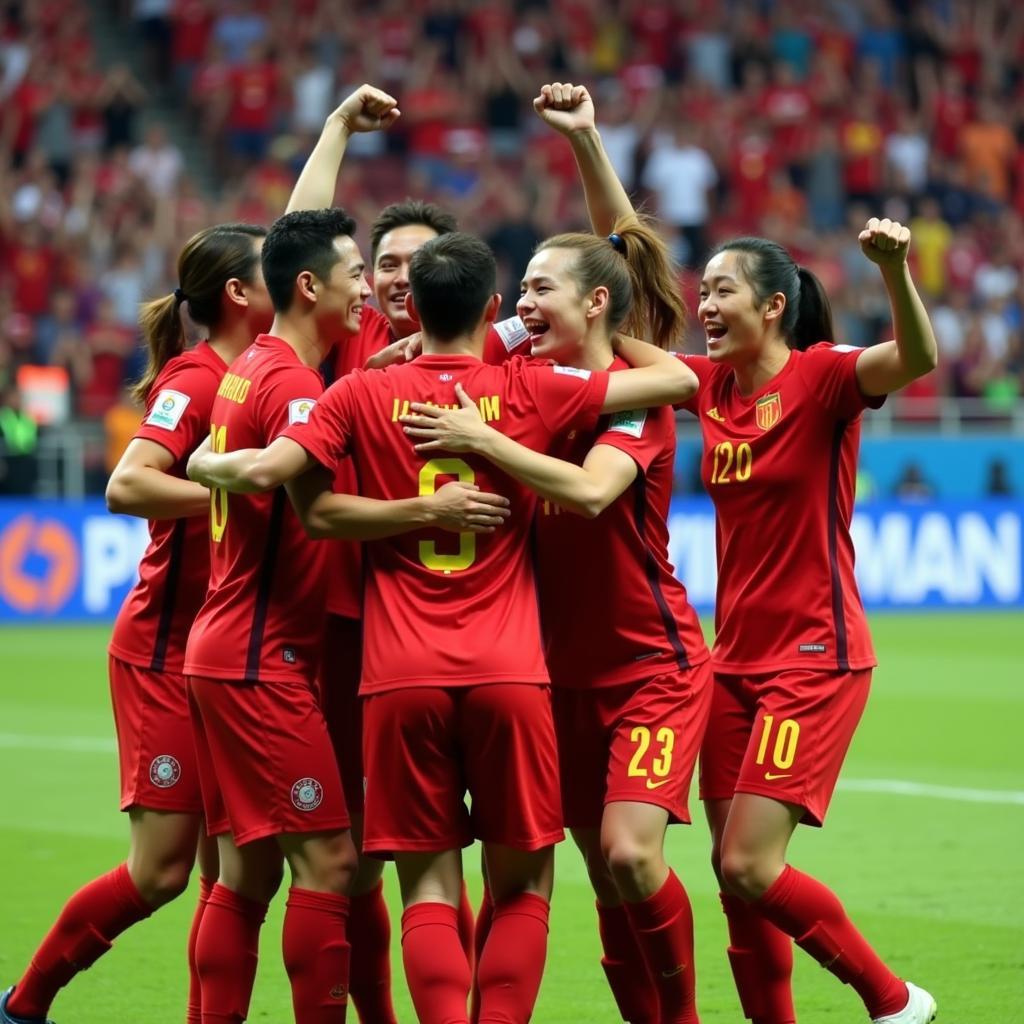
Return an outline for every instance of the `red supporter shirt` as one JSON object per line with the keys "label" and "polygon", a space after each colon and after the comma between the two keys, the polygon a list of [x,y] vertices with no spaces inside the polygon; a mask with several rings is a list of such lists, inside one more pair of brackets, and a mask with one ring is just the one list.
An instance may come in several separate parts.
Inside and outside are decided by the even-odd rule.
{"label": "red supporter shirt", "polygon": [[[189,630],[204,600],[209,577],[209,526],[206,516],[149,521],[150,542],[139,565],[139,581],[127,596],[116,620],[109,648],[111,654],[128,663],[159,672],[182,673]],[[188,456],[209,434],[210,415],[219,383],[228,367],[207,343],[203,342],[166,363],[149,392],[144,421],[133,436],[158,443],[176,459],[168,473],[184,480]]]}
{"label": "red supporter shirt", "polygon": [[796,667],[845,672],[874,666],[876,661],[854,574],[854,549],[850,534],[862,409],[882,404],[861,394],[854,369],[861,350],[821,343],[804,352],[793,351],[784,367],[769,383],[747,398],[738,393],[732,369],[702,356],[684,357],[700,380],[699,392],[683,406],[698,416],[703,437],[702,480],[715,505],[718,572],[714,668],[721,673],[768,673]]}
{"label": "red supporter shirt", "polygon": [[[546,658],[554,686],[589,688],[625,684],[702,664],[709,656],[698,619],[668,559],[668,517],[675,450],[675,418],[669,407],[623,413],[602,418],[598,434],[572,432],[551,454],[580,465],[594,444],[609,445],[627,453],[638,465],[635,482],[596,519],[587,520],[543,499],[539,503],[536,532],[537,572]],[[627,369],[627,364],[617,357],[610,370]]]}
{"label": "red supporter shirt", "polygon": [[453,385],[459,381],[478,401],[485,420],[520,443],[547,451],[556,437],[570,429],[592,430],[607,388],[607,374],[529,365],[521,358],[493,367],[469,356],[424,355],[413,362],[379,371],[356,371],[330,387],[306,425],[297,425],[284,432],[330,470],[343,456],[351,456],[363,495],[382,500],[426,495],[455,478],[509,497],[513,516],[492,535],[456,534],[439,530],[421,530],[363,546],[366,560],[363,671],[360,693],[367,694],[414,686],[465,686],[502,682],[546,684],[549,680],[542,650],[533,565],[527,551],[536,500],[531,493],[478,456],[440,453],[429,459],[414,450],[399,421],[412,401],[458,406]]}
{"label": "red supporter shirt", "polygon": [[[362,615],[362,559],[360,542],[344,540],[328,541],[331,552],[327,609],[330,614],[357,619]],[[371,356],[396,340],[388,320],[379,310],[366,305],[363,310],[358,334],[336,346],[334,377],[337,381],[355,369],[362,369]],[[498,324],[489,331],[485,345],[485,362],[497,364],[506,360],[529,337],[517,316]],[[359,484],[351,459],[343,458],[337,464],[333,488],[336,493],[359,493]]]}
{"label": "red supporter shirt", "polygon": [[[211,500],[210,586],[189,638],[185,666],[186,674],[230,680],[312,682],[317,673],[322,644],[326,595],[326,546],[307,537],[282,487],[264,494],[230,494],[216,490]],[[306,420],[324,388],[318,372],[304,365],[283,339],[261,334],[231,365],[220,386],[211,415],[211,432],[217,452],[266,447],[291,423]]]}

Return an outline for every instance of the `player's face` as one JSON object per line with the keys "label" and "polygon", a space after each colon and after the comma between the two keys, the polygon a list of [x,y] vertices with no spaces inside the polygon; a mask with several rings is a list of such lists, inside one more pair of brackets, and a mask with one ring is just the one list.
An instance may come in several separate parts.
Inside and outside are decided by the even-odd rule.
{"label": "player's face", "polygon": [[531,351],[534,356],[568,364],[577,360],[582,352],[588,326],[585,313],[589,305],[588,298],[581,293],[571,270],[577,257],[572,250],[549,248],[541,251],[532,258],[522,281],[517,311],[530,335]]}
{"label": "player's face", "polygon": [[365,274],[365,264],[355,242],[347,236],[340,236],[334,240],[334,247],[339,256],[326,281],[317,301],[317,319],[321,330],[326,336],[341,334],[355,334],[359,328],[363,306],[372,293]]}
{"label": "player's face", "polygon": [[740,361],[754,355],[763,347],[766,331],[762,308],[744,274],[737,252],[728,250],[714,256],[706,265],[700,288],[698,319],[705,332],[708,357],[716,361],[723,362]]}
{"label": "player's face", "polygon": [[408,316],[405,306],[405,298],[409,291],[409,266],[413,255],[424,243],[437,236],[437,232],[431,227],[421,224],[411,224],[395,228],[382,236],[377,251],[373,274],[373,291],[379,308],[387,318],[396,337],[400,339],[418,331],[420,326]]}

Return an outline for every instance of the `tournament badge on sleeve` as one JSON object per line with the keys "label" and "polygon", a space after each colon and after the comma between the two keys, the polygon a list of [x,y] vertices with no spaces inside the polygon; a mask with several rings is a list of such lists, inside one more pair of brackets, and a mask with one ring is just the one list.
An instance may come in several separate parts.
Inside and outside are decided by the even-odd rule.
{"label": "tournament badge on sleeve", "polygon": [[776,392],[764,396],[757,400],[755,410],[756,422],[761,431],[768,431],[781,419],[782,413],[780,393]]}

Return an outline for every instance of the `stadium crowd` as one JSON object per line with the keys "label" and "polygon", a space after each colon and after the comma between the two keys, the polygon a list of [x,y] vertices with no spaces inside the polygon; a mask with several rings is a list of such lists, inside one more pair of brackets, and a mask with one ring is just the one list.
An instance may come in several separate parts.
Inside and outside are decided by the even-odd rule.
{"label": "stadium crowd", "polygon": [[[108,12],[142,57],[137,68],[100,64],[85,0],[6,3],[0,35],[0,416],[7,451],[34,443],[30,419],[132,418],[122,396],[143,365],[137,322],[140,301],[174,287],[174,254],[195,230],[220,220],[269,224],[281,208],[328,112],[357,83],[372,80],[399,97],[404,116],[393,134],[362,136],[351,149],[338,197],[364,230],[382,205],[409,195],[438,200],[490,242],[498,256],[508,313],[533,246],[550,232],[586,225],[569,146],[534,123],[529,102],[540,82],[560,77],[589,82],[598,101],[603,138],[624,185],[658,218],[684,267],[698,266],[711,243],[752,232],[779,240],[820,276],[831,294],[842,340],[864,347],[891,335],[886,295],[861,259],[855,230],[874,209],[910,224],[914,238],[912,258],[942,349],[941,371],[912,386],[909,395],[976,398],[995,416],[1018,400],[1024,379],[1024,10],[1010,0],[714,3],[706,0],[400,2],[304,0],[289,6],[231,0],[123,0]],[[198,138],[215,190],[173,140],[189,133]],[[37,390],[62,389],[68,397],[39,411]],[[688,308],[696,308],[696,282],[684,271]]]}

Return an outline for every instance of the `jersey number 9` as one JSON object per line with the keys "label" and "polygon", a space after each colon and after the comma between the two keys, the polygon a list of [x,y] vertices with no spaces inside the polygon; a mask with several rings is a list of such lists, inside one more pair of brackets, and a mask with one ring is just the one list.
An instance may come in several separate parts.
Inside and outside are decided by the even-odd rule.
{"label": "jersey number 9", "polygon": [[[425,540],[419,542],[419,561],[428,569],[449,573],[467,569],[473,564],[476,554],[476,537],[472,532],[459,533],[459,551],[453,554],[438,553],[436,542]],[[470,484],[475,483],[475,472],[464,460],[455,458],[433,459],[424,464],[419,475],[419,497],[435,494],[438,488],[438,477],[456,477],[461,483]]]}

